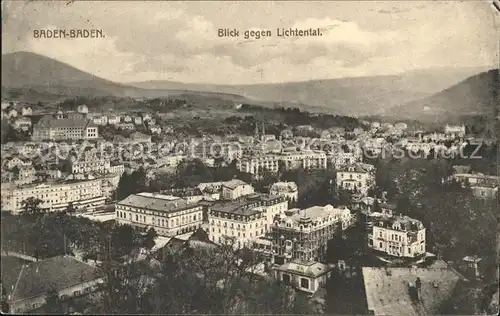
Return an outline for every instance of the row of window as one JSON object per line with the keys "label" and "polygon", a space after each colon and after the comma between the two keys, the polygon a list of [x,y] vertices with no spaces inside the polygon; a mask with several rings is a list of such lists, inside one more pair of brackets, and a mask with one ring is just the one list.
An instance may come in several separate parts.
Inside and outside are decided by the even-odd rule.
{"label": "row of window", "polygon": [[[227,230],[225,230],[224,233],[227,237],[228,236],[236,237],[235,231],[231,230],[229,236]],[[260,236],[264,234],[264,230],[262,227],[260,230],[260,234],[258,234],[258,229],[255,233],[255,237]],[[244,233],[237,232],[237,237],[241,237],[246,238],[246,234],[243,232]],[[253,236],[253,235],[250,231],[249,236],[251,239]],[[212,232],[215,232],[215,228],[212,228]],[[218,233],[221,233],[221,229],[218,229]]]}

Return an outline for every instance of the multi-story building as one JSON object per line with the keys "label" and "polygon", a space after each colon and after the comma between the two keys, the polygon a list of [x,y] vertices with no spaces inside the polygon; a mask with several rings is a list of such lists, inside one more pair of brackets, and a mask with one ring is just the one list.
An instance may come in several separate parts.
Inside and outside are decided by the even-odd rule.
{"label": "multi-story building", "polygon": [[270,195],[275,195],[282,196],[286,198],[291,202],[296,202],[298,199],[298,187],[296,183],[294,182],[275,182],[271,187],[269,191]]}
{"label": "multi-story building", "polygon": [[19,212],[23,211],[23,201],[31,197],[41,200],[40,208],[50,211],[65,210],[71,202],[74,208],[82,210],[93,210],[100,206],[104,205],[105,198],[102,194],[101,180],[90,177],[80,180],[76,179],[72,179],[59,182],[50,182],[39,184],[20,186],[12,189],[9,193],[8,202],[5,202],[4,209],[14,212]]}
{"label": "multi-story building", "polygon": [[262,236],[270,231],[271,224],[275,216],[280,214],[288,209],[288,201],[284,197],[261,194],[255,194],[242,197],[238,200],[220,202],[213,205],[208,209],[209,233],[210,237],[213,242],[220,243],[228,242],[234,239],[234,245],[239,248],[253,245],[255,238]]}
{"label": "multi-story building", "polygon": [[201,227],[203,218],[202,209],[202,205],[195,203],[190,203],[186,200],[181,198],[159,194],[147,193],[138,193],[129,196],[116,204],[116,221],[121,224],[127,224],[142,229],[154,228],[158,235],[165,236],[173,236],[193,231]]}
{"label": "multi-story building", "polygon": [[325,206],[315,206],[304,210],[296,209],[291,209],[276,217],[271,229],[271,233],[273,240],[273,245],[274,259],[275,263],[283,263],[290,260],[295,259],[310,261],[320,261],[324,259],[326,252],[327,242],[334,236],[335,232],[345,229],[352,223],[352,219],[350,210],[346,208],[341,209],[335,208],[329,204]]}
{"label": "multi-story building", "polygon": [[326,153],[319,151],[295,151],[293,152],[283,152],[279,154],[265,155],[255,155],[244,157],[239,160],[238,167],[240,171],[252,174],[256,177],[260,177],[264,169],[274,173],[278,172],[280,165],[283,165],[287,170],[300,168],[307,169],[327,169],[327,158]]}
{"label": "multi-story building", "polygon": [[238,203],[230,202],[221,204],[214,205],[209,208],[208,216],[209,224],[209,235],[212,242],[219,244],[229,244],[238,249],[251,246],[256,238],[265,234],[266,215],[259,209],[238,205]]}
{"label": "multi-story building", "polygon": [[64,119],[65,118],[56,119],[51,116],[43,116],[33,127],[33,131],[32,140],[36,141],[49,140],[67,140],[90,139],[97,139],[99,136],[98,131],[98,127],[88,120]]}
{"label": "multi-story building", "polygon": [[29,117],[24,117],[24,116],[19,118],[14,121],[13,125],[15,129],[19,129],[25,131],[29,130],[31,128],[32,124],[31,118]]}
{"label": "multi-story building", "polygon": [[91,150],[87,150],[82,153],[81,157],[77,157],[73,159],[70,159],[71,171],[72,174],[81,173],[108,173],[110,169],[110,163],[109,159],[106,159],[94,150],[92,148]]}
{"label": "multi-story building", "polygon": [[405,216],[390,216],[385,215],[372,218],[371,227],[371,234],[368,235],[368,246],[376,251],[390,256],[412,258],[422,256],[426,251],[426,230],[421,221]]}
{"label": "multi-story building", "polygon": [[349,191],[358,192],[365,195],[367,194],[369,189],[375,185],[375,169],[372,165],[360,163],[343,167],[342,167],[337,171],[336,182],[338,188],[342,188]]}

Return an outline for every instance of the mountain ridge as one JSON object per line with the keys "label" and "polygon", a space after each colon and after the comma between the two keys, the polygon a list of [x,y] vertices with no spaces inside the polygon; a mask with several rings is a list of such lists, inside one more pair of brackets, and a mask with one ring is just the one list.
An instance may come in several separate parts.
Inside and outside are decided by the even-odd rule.
{"label": "mountain ridge", "polygon": [[303,110],[318,112],[322,109],[325,113],[354,116],[373,115],[391,115],[393,110],[403,109],[404,105],[431,97],[470,77],[468,74],[476,68],[444,69],[418,70],[398,75],[374,76],[312,80],[306,81],[244,85],[191,84],[174,81],[160,81],[152,80],[145,82],[119,83],[104,79],[57,60],[30,52],[16,52],[2,55],[2,89],[29,89],[40,94],[46,93],[65,96],[110,96],[140,98],[148,98],[167,97],[191,94],[202,96],[214,96],[240,103],[261,103],[265,106],[280,106],[297,107]]}

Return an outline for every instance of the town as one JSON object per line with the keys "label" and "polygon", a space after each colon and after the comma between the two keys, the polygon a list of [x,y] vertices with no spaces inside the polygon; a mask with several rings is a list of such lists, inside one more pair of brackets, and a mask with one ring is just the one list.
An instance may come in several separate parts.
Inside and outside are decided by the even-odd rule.
{"label": "town", "polygon": [[[186,126],[179,117],[164,115],[173,109],[193,108],[184,98],[130,99],[130,110],[116,110],[83,103],[82,98],[72,98],[50,106],[2,99],[2,170],[1,197],[2,223],[2,312],[18,314],[28,313],[221,314],[360,314],[385,315],[474,314],[493,312],[491,302],[498,299],[497,251],[498,196],[498,138],[475,132],[475,126],[446,124],[437,129],[409,122],[386,122],[373,119],[314,114],[289,108],[266,109],[253,105],[234,103],[230,116],[203,121],[197,126]],[[259,119],[259,111],[268,114],[269,119]]]}

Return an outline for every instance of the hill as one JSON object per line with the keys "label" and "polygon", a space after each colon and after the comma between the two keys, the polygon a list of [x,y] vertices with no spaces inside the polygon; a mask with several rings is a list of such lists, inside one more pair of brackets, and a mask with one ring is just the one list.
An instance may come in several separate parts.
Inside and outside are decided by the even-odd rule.
{"label": "hill", "polygon": [[331,114],[356,116],[367,115],[390,115],[393,109],[403,104],[409,104],[416,100],[423,100],[477,72],[472,68],[449,69],[430,69],[415,71],[399,75],[317,80],[299,82],[239,85],[192,84],[167,81],[153,81],[125,84],[109,81],[48,57],[28,52],[17,52],[2,55],[2,95],[16,98],[53,100],[70,96],[100,97],[105,96],[136,98],[153,98],[187,96],[196,100],[211,99],[210,103],[217,103],[217,99],[229,102],[253,104],[268,107],[294,107],[311,112],[322,112]]}
{"label": "hill", "polygon": [[203,96],[219,97],[236,101],[244,101],[242,96],[213,92],[186,91],[186,89],[142,89],[110,81],[85,72],[67,64],[48,57],[29,52],[16,52],[2,55],[2,90],[10,95],[23,97],[23,94],[29,94],[31,98],[38,97],[46,99],[53,99],[57,96],[81,96],[96,97],[109,96],[143,98],[150,98],[176,96],[188,93]]}
{"label": "hill", "polygon": [[499,73],[499,69],[493,69],[468,78],[446,89],[431,96],[410,102],[404,104],[393,109],[392,116],[397,117],[411,117],[415,119],[426,121],[433,121],[452,120],[458,117],[470,115],[483,115],[491,117],[495,116],[495,109],[499,107],[500,97],[499,91],[500,87]]}
{"label": "hill", "polygon": [[453,69],[443,68],[441,69],[430,69],[415,71],[399,75],[387,76],[343,78],[339,79],[316,80],[301,82],[243,85],[226,85],[190,84],[171,81],[151,81],[130,83],[128,84],[139,88],[156,89],[179,89],[220,92],[241,95],[252,100],[278,102],[276,103],[290,102],[305,110],[309,107],[320,108],[325,112],[348,115],[384,114],[394,107],[408,102],[426,97],[438,92],[466,78],[472,74],[477,73],[477,69],[467,68]]}
{"label": "hill", "polygon": [[28,88],[40,92],[56,95],[84,95],[103,96],[108,95],[125,96],[128,88],[124,85],[118,84],[98,77],[75,68],[69,65],[50,58],[33,53],[27,52],[16,52],[14,53],[2,55],[2,88],[26,89]]}

